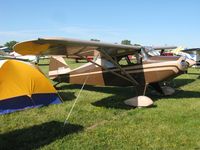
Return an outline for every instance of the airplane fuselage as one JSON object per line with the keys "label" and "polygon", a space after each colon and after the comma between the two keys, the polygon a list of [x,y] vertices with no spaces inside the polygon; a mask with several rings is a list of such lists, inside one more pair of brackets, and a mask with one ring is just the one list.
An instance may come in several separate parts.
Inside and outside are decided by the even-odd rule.
{"label": "airplane fuselage", "polygon": [[[168,57],[156,56],[154,57],[150,57],[148,60],[144,61],[140,64],[127,65],[121,66],[124,71],[130,75],[141,85],[150,84],[150,83],[154,83],[166,80],[172,77],[178,76],[186,70],[188,66],[184,59],[180,57]],[[71,71],[67,74],[60,75],[54,78],[55,81],[72,83],[75,84],[83,84],[85,79],[88,77],[87,82],[86,84],[91,85],[112,86],[131,86],[135,84],[129,80],[131,80],[123,71],[118,68],[110,66],[111,67],[106,66],[103,68],[93,63],[88,63],[76,69]],[[101,65],[103,64],[98,64]]]}

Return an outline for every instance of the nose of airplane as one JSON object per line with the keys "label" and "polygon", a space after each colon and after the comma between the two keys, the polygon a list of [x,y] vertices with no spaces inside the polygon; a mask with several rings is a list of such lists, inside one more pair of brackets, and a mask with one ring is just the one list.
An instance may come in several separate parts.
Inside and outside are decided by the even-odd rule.
{"label": "nose of airplane", "polygon": [[191,67],[197,63],[195,61],[190,59],[186,59],[187,64],[188,62],[189,67]]}
{"label": "nose of airplane", "polygon": [[185,71],[189,68],[189,64],[184,57],[180,57],[178,61],[179,67],[179,68],[181,71]]}

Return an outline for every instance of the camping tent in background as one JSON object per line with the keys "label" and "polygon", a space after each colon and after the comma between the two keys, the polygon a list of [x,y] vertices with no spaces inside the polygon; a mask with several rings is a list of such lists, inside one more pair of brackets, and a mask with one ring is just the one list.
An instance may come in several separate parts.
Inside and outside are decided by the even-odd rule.
{"label": "camping tent in background", "polygon": [[61,101],[57,93],[57,92],[48,79],[37,69],[32,65],[31,64],[15,60],[1,60],[0,63],[0,114],[4,114],[9,113],[16,111],[21,110],[28,108],[30,108],[44,106],[51,104],[56,104],[61,103]]}

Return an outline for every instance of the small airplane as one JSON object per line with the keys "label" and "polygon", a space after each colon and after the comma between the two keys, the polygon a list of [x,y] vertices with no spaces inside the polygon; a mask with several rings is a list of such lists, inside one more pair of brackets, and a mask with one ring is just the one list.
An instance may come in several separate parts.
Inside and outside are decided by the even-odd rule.
{"label": "small airplane", "polygon": [[0,52],[7,53],[11,52],[11,51],[8,47],[4,46],[1,46],[0,48]]}
{"label": "small airplane", "polygon": [[[179,56],[184,57],[186,61],[189,65],[189,67],[191,67],[197,63],[195,61],[197,56],[196,55],[194,56],[193,54],[193,56],[185,52],[186,50],[187,52],[186,48],[185,51],[183,47],[178,47],[174,46],[172,47],[163,47],[165,48],[159,47],[146,47],[146,49],[145,49],[148,54],[152,56]],[[188,51],[188,52],[192,53],[189,51]],[[167,52],[165,51],[168,50]]]}
{"label": "small airplane", "polygon": [[200,48],[189,48],[191,49],[186,49],[182,50],[182,53],[184,53],[185,57],[193,60],[196,61],[196,66],[200,66]]}
{"label": "small airplane", "polygon": [[[106,43],[93,41],[89,41],[65,38],[39,38],[39,39],[21,42],[16,44],[13,48],[16,52],[25,55],[64,55],[68,56],[72,55],[84,58],[84,54],[93,51],[97,51],[95,58],[89,62],[75,69],[71,70],[65,62],[63,58],[59,57],[53,57],[50,59],[49,74],[51,79],[58,82],[64,82],[76,84],[83,84],[87,80],[86,84],[90,85],[113,86],[132,86],[136,88],[138,95],[132,99],[132,103],[133,101],[137,101],[137,104],[140,104],[139,101],[144,101],[151,98],[144,96],[146,92],[147,86],[151,86],[161,93],[164,94],[171,93],[166,89],[161,87],[160,83],[169,79],[174,78],[179,75],[185,72],[189,66],[185,59],[183,57],[179,57],[151,56],[146,52],[145,47],[141,46],[126,45]],[[133,55],[136,59],[129,59],[129,55]],[[160,47],[161,49],[165,47]]]}

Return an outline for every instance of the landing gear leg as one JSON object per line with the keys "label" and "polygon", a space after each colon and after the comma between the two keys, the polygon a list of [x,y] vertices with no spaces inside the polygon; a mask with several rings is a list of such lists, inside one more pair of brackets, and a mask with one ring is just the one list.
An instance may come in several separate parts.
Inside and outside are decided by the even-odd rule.
{"label": "landing gear leg", "polygon": [[137,91],[137,95],[140,96],[141,95],[145,96],[148,85],[148,83],[144,84],[146,85],[140,86],[138,86],[134,89]]}
{"label": "landing gear leg", "polygon": [[144,97],[146,93],[146,91],[148,84],[146,83],[144,88],[143,95]]}

